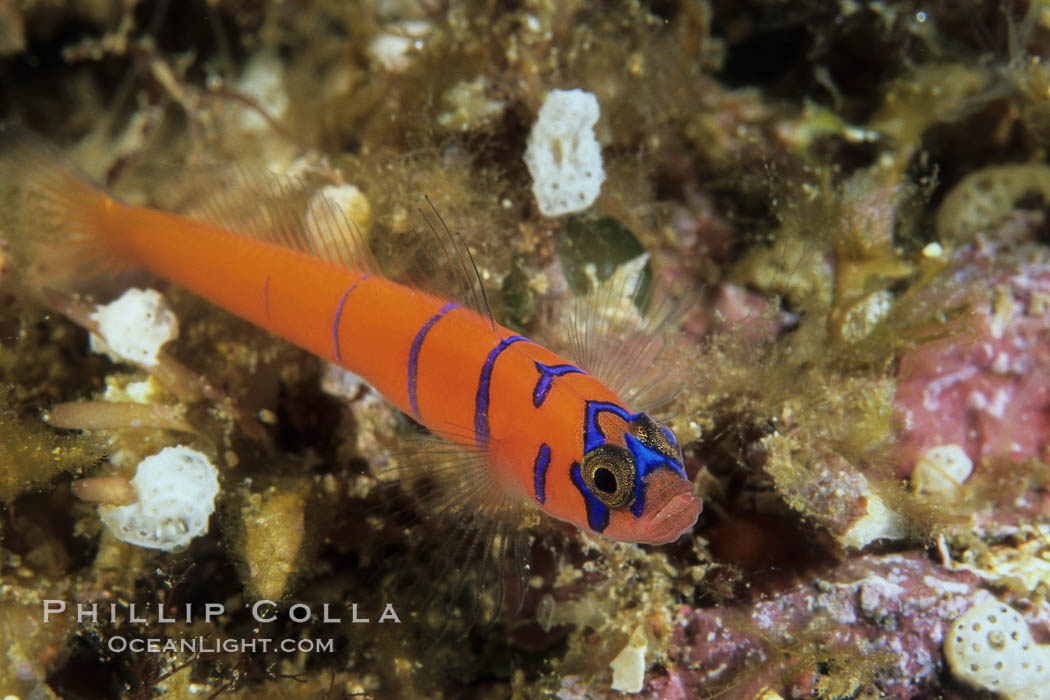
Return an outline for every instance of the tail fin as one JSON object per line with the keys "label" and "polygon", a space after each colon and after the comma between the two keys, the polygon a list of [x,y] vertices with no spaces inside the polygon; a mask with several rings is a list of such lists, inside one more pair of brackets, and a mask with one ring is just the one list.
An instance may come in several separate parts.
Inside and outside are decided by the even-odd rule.
{"label": "tail fin", "polygon": [[53,147],[24,128],[0,125],[0,234],[7,239],[16,261],[31,281],[39,281],[53,287],[67,287],[84,278],[112,272],[117,263],[107,251],[103,237],[107,203],[112,201],[103,189]]}

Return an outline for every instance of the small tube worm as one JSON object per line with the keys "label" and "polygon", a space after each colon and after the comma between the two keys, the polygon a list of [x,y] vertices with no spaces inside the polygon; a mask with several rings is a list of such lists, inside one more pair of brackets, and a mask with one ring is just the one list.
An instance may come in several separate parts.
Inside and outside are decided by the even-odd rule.
{"label": "small tube worm", "polygon": [[194,428],[183,420],[177,407],[158,404],[145,404],[129,402],[84,401],[58,404],[51,409],[45,417],[48,423],[59,428],[83,430],[111,430],[131,428],[155,428],[189,432],[196,432]]}
{"label": "small tube worm", "polygon": [[90,477],[74,481],[71,485],[74,494],[80,499],[87,502],[117,506],[128,505],[136,500],[136,494],[127,478],[117,475]]}

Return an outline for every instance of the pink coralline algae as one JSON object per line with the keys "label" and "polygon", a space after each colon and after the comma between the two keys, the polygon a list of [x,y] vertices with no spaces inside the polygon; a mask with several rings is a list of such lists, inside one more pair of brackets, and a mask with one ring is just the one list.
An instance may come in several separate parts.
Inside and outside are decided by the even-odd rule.
{"label": "pink coralline algae", "polygon": [[696,609],[684,605],[678,612],[665,671],[651,670],[641,697],[677,700],[711,695],[726,699],[760,697],[767,689],[787,697],[820,697],[852,673],[860,689],[880,691],[882,697],[900,700],[921,696],[937,686],[943,663],[941,645],[949,624],[984,594],[975,587],[976,580],[970,573],[949,571],[918,554],[863,555],[844,562],[821,576],[768,594],[756,601],[732,606]]}
{"label": "pink coralline algae", "polygon": [[[954,273],[971,300],[971,314],[954,322],[961,325],[961,332],[949,332],[945,337],[920,343],[901,360],[895,406],[900,430],[897,452],[899,474],[908,475],[922,453],[939,446],[954,445],[961,447],[976,466],[997,461],[1019,462],[1030,458],[1050,460],[1050,261],[1045,250],[979,241],[959,252]],[[980,274],[980,285],[966,284]]]}

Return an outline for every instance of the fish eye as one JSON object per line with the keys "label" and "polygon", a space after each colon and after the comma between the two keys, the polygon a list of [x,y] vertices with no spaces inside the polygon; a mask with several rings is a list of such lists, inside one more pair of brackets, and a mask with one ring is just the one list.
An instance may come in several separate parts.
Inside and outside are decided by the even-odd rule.
{"label": "fish eye", "polygon": [[581,472],[581,476],[585,486],[601,503],[610,508],[623,508],[629,506],[634,501],[635,467],[631,454],[625,449],[615,445],[605,444],[594,448],[584,456]]}
{"label": "fish eye", "polygon": [[682,461],[681,451],[672,432],[647,415],[642,413],[629,424],[630,434],[648,447],[667,457]]}

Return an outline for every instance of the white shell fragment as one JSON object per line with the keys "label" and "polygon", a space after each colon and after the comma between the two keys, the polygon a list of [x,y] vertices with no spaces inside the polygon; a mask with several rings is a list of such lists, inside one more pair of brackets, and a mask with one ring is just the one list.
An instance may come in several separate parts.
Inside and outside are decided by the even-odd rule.
{"label": "white shell fragment", "polygon": [[484,126],[497,118],[505,110],[506,102],[488,97],[485,93],[489,86],[484,76],[478,76],[474,81],[461,81],[448,90],[442,97],[442,102],[446,109],[437,116],[437,123],[445,128],[463,132]]}
{"label": "white shell fragment", "polygon": [[373,60],[380,64],[385,70],[396,73],[405,71],[411,64],[412,54],[421,50],[424,45],[424,39],[432,32],[433,27],[429,22],[422,20],[403,20],[386,26],[383,31],[373,39],[368,48],[368,52]]}
{"label": "white shell fragment", "polygon": [[356,257],[364,252],[357,249],[357,237],[348,235],[347,227],[351,227],[363,237],[367,237],[371,224],[372,212],[370,203],[367,197],[359,188],[352,184],[324,186],[312,197],[308,205],[305,220],[305,233],[312,248],[317,251],[332,251],[338,254],[345,251]]}
{"label": "white shell fragment", "polygon": [[[283,63],[276,53],[269,51],[259,51],[248,60],[236,84],[236,90],[249,97],[259,105],[265,113],[279,120],[284,118],[290,102],[289,96],[284,89]],[[257,132],[266,132],[272,127],[258,110],[241,107],[237,113],[240,126],[245,130]]]}
{"label": "white shell fragment", "polygon": [[877,494],[870,492],[865,496],[866,502],[866,511],[864,515],[853,523],[849,529],[837,538],[845,546],[856,549],[861,549],[870,543],[878,539],[885,539],[896,540],[904,538],[907,534],[906,521],[902,515],[890,509]]}
{"label": "white shell fragment", "polygon": [[1050,647],[1036,644],[1024,619],[1012,608],[990,597],[955,620],[945,638],[944,653],[953,674],[978,688],[996,692],[1008,700],[1050,700]]}
{"label": "white shell fragment", "polygon": [[119,540],[140,546],[167,551],[178,551],[186,548],[194,538],[207,532],[209,518],[214,510],[214,500],[219,491],[217,470],[204,454],[185,446],[166,448],[140,462],[131,484],[138,501],[126,506],[99,506],[100,518]]}
{"label": "white shell fragment", "polygon": [[577,89],[565,91],[556,89],[549,92],[530,133],[524,159],[533,180],[533,191],[542,215],[557,216],[584,210],[592,204],[598,196],[605,178],[600,145],[596,139],[593,128],[600,114],[598,101],[592,93]]}
{"label": "white shell fragment", "polygon": [[889,315],[893,307],[893,296],[888,290],[882,290],[869,295],[848,309],[841,324],[841,331],[844,339],[850,342],[858,342],[869,336],[877,326],[881,322]]}
{"label": "white shell fragment", "polygon": [[613,672],[612,689],[626,693],[638,693],[643,689],[645,675],[647,644],[644,633],[639,627],[632,635],[627,644],[610,663],[610,667]]}
{"label": "white shell fragment", "polygon": [[973,472],[973,462],[962,447],[956,444],[948,444],[930,448],[923,452],[917,461],[912,473],[912,483],[918,492],[944,497],[957,495],[962,485]]}
{"label": "white shell fragment", "polygon": [[162,345],[178,336],[178,321],[174,314],[167,306],[161,294],[155,290],[131,288],[110,304],[98,307],[92,318],[98,325],[100,337],[92,333],[89,346],[93,352],[109,355],[115,362],[126,362],[150,368],[158,363],[157,355]]}

